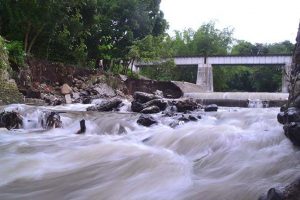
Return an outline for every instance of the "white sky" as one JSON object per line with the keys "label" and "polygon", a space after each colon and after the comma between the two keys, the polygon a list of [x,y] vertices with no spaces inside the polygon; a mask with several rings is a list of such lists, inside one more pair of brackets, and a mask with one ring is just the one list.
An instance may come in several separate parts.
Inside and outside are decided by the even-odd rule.
{"label": "white sky", "polygon": [[285,40],[289,40],[294,44],[300,19],[300,0],[161,0],[161,10],[165,13],[165,18],[169,23],[170,28],[168,32],[173,36],[173,30],[178,30],[182,31],[186,28],[198,29],[202,24],[215,19],[217,28],[221,29],[225,27],[230,27],[234,28],[234,38],[248,41],[254,43],[269,43],[280,42]]}

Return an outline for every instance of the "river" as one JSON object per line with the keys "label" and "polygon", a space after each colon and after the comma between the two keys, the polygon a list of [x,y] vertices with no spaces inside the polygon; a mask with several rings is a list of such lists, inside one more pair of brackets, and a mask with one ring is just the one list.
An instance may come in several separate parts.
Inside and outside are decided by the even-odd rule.
{"label": "river", "polygon": [[[169,128],[170,119],[161,117],[158,113],[154,117],[160,120],[159,124],[148,128],[137,125],[136,121],[139,115],[126,112],[120,113],[107,113],[85,112],[86,105],[76,105],[49,107],[39,107],[20,105],[11,105],[4,108],[8,110],[17,109],[25,116],[25,129],[10,131],[0,129],[0,200],[7,200],[104,200],[215,200],[255,200],[270,188],[287,185],[300,175],[300,153],[283,134],[282,126],[277,122],[276,118],[279,108],[221,108],[218,112],[206,113],[199,112],[203,119],[196,122],[190,122],[174,128]],[[38,125],[38,119],[43,109],[66,110],[61,115],[64,127],[45,131]],[[86,121],[87,131],[85,135],[74,135],[79,128],[79,122],[83,117]]]}

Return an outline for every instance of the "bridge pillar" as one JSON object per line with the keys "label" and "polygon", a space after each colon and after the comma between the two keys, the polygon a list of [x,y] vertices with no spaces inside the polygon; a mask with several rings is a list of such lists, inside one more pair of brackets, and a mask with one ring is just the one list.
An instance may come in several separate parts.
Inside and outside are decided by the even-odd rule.
{"label": "bridge pillar", "polygon": [[289,78],[291,71],[291,63],[286,63],[283,69],[282,78],[282,92],[284,93],[288,93],[289,83]]}
{"label": "bridge pillar", "polygon": [[210,64],[204,64],[200,63],[202,64],[198,64],[197,79],[196,84],[202,87],[205,92],[213,92],[213,78],[212,65]]}

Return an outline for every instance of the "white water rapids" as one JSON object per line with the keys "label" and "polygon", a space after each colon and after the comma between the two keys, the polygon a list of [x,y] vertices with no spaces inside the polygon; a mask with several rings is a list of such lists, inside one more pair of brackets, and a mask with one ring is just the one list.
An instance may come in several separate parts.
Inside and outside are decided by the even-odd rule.
{"label": "white water rapids", "polygon": [[[275,119],[280,108],[221,108],[218,112],[208,113],[198,113],[203,117],[199,121],[186,123],[173,129],[167,125],[170,119],[163,118],[158,114],[153,117],[159,118],[160,123],[149,128],[143,127],[135,124],[139,114],[123,113],[78,112],[86,109],[85,105],[74,105],[51,108],[70,111],[61,115],[64,127],[50,130],[44,131],[37,125],[41,107],[18,105],[10,105],[6,109],[18,108],[25,115],[25,129],[12,131],[0,129],[0,200],[128,200],[256,200],[262,194],[267,192],[269,188],[287,185],[300,175],[300,153],[283,134],[282,126]],[[82,118],[86,120],[87,132],[84,136],[74,134],[79,128],[79,122]]]}

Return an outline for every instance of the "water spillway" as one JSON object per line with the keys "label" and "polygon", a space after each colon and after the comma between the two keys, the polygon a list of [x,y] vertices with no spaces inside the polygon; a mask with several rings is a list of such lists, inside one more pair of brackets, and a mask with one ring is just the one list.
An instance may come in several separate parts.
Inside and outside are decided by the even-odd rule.
{"label": "water spillway", "polygon": [[240,107],[279,107],[286,103],[288,99],[288,93],[278,93],[256,92],[207,92],[199,93],[201,92],[196,92],[194,93],[185,93],[184,96],[186,97],[198,99],[204,104],[211,104],[213,103],[221,106]]}

